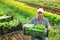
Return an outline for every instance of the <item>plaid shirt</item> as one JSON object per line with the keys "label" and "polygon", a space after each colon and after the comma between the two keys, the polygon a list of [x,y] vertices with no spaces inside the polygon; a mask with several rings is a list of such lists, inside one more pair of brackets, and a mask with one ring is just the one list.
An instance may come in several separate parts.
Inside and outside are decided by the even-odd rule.
{"label": "plaid shirt", "polygon": [[36,17],[32,18],[29,22],[29,24],[35,24],[33,25],[41,24],[45,25],[45,26],[49,31],[50,29],[50,24],[47,18],[43,17],[43,20],[41,21],[38,20],[38,17]]}

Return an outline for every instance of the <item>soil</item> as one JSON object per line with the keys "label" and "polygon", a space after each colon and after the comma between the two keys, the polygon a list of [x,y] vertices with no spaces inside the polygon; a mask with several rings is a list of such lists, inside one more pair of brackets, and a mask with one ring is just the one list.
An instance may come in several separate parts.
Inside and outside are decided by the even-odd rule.
{"label": "soil", "polygon": [[[44,10],[52,13],[60,15],[60,10],[58,9],[51,8],[43,6],[36,5],[31,3],[25,2],[22,3],[26,3],[24,4],[35,8],[44,8]],[[21,0],[20,2],[22,2]]]}

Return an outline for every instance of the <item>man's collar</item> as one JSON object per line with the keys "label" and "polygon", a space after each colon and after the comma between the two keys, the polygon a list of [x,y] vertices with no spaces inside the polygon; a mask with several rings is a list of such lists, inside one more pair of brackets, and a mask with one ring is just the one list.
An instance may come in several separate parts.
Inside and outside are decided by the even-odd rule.
{"label": "man's collar", "polygon": [[[43,22],[45,19],[45,17],[43,17]],[[38,17],[36,17],[36,20],[38,20]]]}

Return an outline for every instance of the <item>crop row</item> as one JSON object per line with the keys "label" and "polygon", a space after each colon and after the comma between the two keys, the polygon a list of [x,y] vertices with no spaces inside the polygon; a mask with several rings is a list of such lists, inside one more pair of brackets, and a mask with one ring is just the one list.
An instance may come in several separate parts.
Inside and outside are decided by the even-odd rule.
{"label": "crop row", "polygon": [[60,5],[59,4],[55,4],[46,2],[41,2],[38,0],[28,0],[30,1],[26,0],[21,0],[19,1],[30,3],[41,6],[43,6],[56,9],[60,9]]}
{"label": "crop row", "polygon": [[[11,7],[16,9],[18,11],[16,12],[20,12],[18,13],[24,16],[24,17],[28,17],[31,18],[37,16],[37,11],[36,13],[37,8],[35,8],[25,5],[25,3],[23,3],[15,1],[10,1],[4,0],[3,2],[8,5],[11,6]],[[60,16],[59,15],[48,12],[46,12],[45,10],[44,15],[52,24],[55,24],[60,23],[59,20],[60,22]]]}

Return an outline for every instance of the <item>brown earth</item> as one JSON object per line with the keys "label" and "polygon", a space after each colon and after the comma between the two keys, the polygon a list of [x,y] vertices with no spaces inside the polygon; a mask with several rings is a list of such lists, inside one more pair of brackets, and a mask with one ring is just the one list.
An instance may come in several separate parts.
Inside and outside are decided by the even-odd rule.
{"label": "brown earth", "polygon": [[30,3],[26,3],[26,5],[36,8],[44,8],[44,10],[50,12],[60,15],[60,10],[55,9],[47,7],[36,5]]}
{"label": "brown earth", "polygon": [[[17,39],[15,38],[15,36],[13,35],[11,36],[11,40],[30,40],[31,38],[30,36],[27,36],[23,34],[23,32],[22,31],[18,33],[17,33],[18,36],[16,36],[17,37]],[[20,39],[19,38],[20,37]],[[19,36],[20,35],[20,36]],[[19,36],[19,37],[18,36]],[[22,38],[22,39],[21,39]]]}
{"label": "brown earth", "polygon": [[[41,8],[39,7],[44,8],[45,11],[52,12],[52,13],[60,15],[60,10],[58,9],[51,8],[43,6],[36,5],[31,3],[25,2],[22,3],[26,3],[26,5],[36,8]],[[22,2],[21,0],[20,2]]]}

